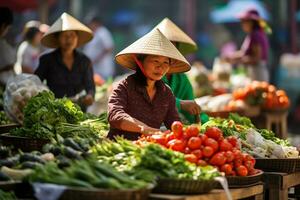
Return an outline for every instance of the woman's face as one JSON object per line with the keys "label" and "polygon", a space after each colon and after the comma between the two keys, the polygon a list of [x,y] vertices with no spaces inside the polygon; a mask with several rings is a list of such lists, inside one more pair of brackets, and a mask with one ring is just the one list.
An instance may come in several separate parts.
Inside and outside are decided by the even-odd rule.
{"label": "woman's face", "polygon": [[169,71],[170,65],[170,59],[166,57],[163,56],[149,55],[144,59],[143,64],[144,70],[148,77],[149,78],[156,81],[161,80],[164,75]]}
{"label": "woman's face", "polygon": [[64,31],[60,33],[58,37],[59,44],[61,49],[66,50],[74,50],[77,46],[78,40],[78,36],[76,32],[74,31]]}
{"label": "woman's face", "polygon": [[41,32],[37,32],[34,37],[32,42],[33,42],[34,45],[39,45],[41,41],[41,39],[43,35]]}
{"label": "woman's face", "polygon": [[241,23],[242,28],[244,32],[249,33],[251,32],[253,28],[252,29],[253,25],[253,22],[250,20],[242,20]]}

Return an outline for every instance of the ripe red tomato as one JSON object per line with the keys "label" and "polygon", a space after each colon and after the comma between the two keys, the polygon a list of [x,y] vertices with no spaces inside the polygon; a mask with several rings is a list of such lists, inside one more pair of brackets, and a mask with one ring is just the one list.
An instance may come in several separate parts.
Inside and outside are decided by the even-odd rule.
{"label": "ripe red tomato", "polygon": [[205,141],[208,137],[204,134],[199,134],[200,139],[201,137],[202,142]]}
{"label": "ripe red tomato", "polygon": [[219,128],[215,127],[210,127],[206,129],[205,134],[206,135],[210,138],[212,138],[216,140],[217,142],[219,139],[223,134],[221,130]]}
{"label": "ripe red tomato", "polygon": [[240,176],[247,176],[248,175],[248,171],[246,167],[242,165],[236,168],[237,175],[238,174]]}
{"label": "ripe red tomato", "polygon": [[209,146],[205,146],[202,151],[202,154],[203,156],[208,158],[212,156],[214,152],[213,148]]}
{"label": "ripe red tomato", "polygon": [[161,144],[161,145],[165,146],[167,143],[167,139],[165,135],[161,134],[154,134],[156,135],[151,135],[151,139],[155,141],[155,143]]}
{"label": "ripe red tomato", "polygon": [[237,147],[238,143],[238,142],[237,138],[233,136],[230,136],[226,138],[230,144],[234,147]]}
{"label": "ripe red tomato", "polygon": [[188,141],[188,147],[193,150],[198,149],[200,149],[202,142],[200,138],[198,137],[191,137]]}
{"label": "ripe red tomato", "polygon": [[219,142],[219,147],[220,151],[231,151],[233,147],[231,144],[232,143],[229,143],[227,139],[225,139]]}
{"label": "ripe red tomato", "polygon": [[186,154],[185,157],[186,160],[192,163],[197,163],[198,162],[198,158],[193,154]]}
{"label": "ripe red tomato", "polygon": [[235,160],[243,160],[243,155],[240,150],[233,150],[233,152]]}
{"label": "ripe red tomato", "polygon": [[226,159],[227,157],[227,162],[232,162],[234,160],[234,156],[233,152],[229,151],[226,151],[225,154]]}
{"label": "ripe red tomato", "polygon": [[232,172],[232,166],[229,164],[225,164],[221,166],[221,170],[223,173],[224,171],[226,175],[230,175]]}
{"label": "ripe red tomato", "polygon": [[173,133],[168,134],[166,137],[168,142],[169,141],[170,141],[177,138],[175,136]]}
{"label": "ripe red tomato", "polygon": [[224,153],[220,152],[219,152],[215,154],[214,154],[212,158],[211,158],[209,162],[211,165],[215,165],[220,166],[225,164],[226,162],[226,156],[225,158]]}
{"label": "ripe red tomato", "polygon": [[244,162],[240,159],[236,160],[234,160],[234,167],[236,168],[242,165],[243,163]]}
{"label": "ripe red tomato", "polygon": [[214,152],[217,152],[218,150],[218,148],[219,146],[217,141],[211,138],[209,138],[205,140],[204,143],[205,146],[209,146],[213,148]]}
{"label": "ripe red tomato", "polygon": [[198,159],[201,159],[202,157],[202,151],[199,149],[192,151],[191,153],[195,155]]}
{"label": "ripe red tomato", "polygon": [[186,154],[190,154],[191,153],[191,149],[190,149],[187,147],[186,146],[183,153]]}
{"label": "ripe red tomato", "polygon": [[251,162],[253,161],[247,160],[245,162],[244,160],[244,165],[248,170],[249,171],[253,170],[254,168],[254,164]]}
{"label": "ripe red tomato", "polygon": [[174,134],[176,138],[181,138],[183,134],[183,124],[179,121],[174,121],[171,126],[171,129]]}
{"label": "ripe red tomato", "polygon": [[199,166],[207,166],[207,162],[203,160],[200,159],[197,163]]}
{"label": "ripe red tomato", "polygon": [[169,148],[175,151],[178,151],[183,152],[185,148],[185,145],[183,141],[176,139],[172,139],[174,140],[169,141],[167,145]]}
{"label": "ripe red tomato", "polygon": [[185,135],[187,138],[195,137],[199,135],[199,130],[197,126],[193,125],[189,126],[186,128]]}

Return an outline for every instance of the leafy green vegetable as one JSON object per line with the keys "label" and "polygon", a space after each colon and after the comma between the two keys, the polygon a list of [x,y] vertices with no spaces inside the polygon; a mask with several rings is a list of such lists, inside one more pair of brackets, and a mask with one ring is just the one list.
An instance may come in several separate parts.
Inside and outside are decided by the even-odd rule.
{"label": "leafy green vegetable", "polygon": [[24,110],[24,123],[22,128],[18,128],[11,131],[11,135],[30,137],[30,138],[49,139],[49,140],[56,139],[60,135],[63,137],[72,137],[79,136],[85,138],[92,138],[97,139],[97,138],[106,136],[109,129],[106,116],[108,114],[103,114],[99,117],[89,114],[84,114],[81,110],[79,106],[75,104],[70,100],[66,98],[56,99],[53,93],[49,91],[44,91],[29,100]]}
{"label": "leafy green vegetable", "polygon": [[97,188],[124,189],[138,189],[147,187],[149,184],[146,182],[129,176],[121,172],[117,171],[109,165],[105,163],[99,163],[96,159],[92,157],[86,160],[79,160],[71,162],[71,166],[61,169],[54,163],[49,163],[42,167],[38,167],[27,179],[31,182],[38,182],[59,184],[64,185],[90,188],[96,187]]}
{"label": "leafy green vegetable", "polygon": [[17,200],[17,198],[13,192],[5,192],[2,190],[0,190],[0,200]]}
{"label": "leafy green vegetable", "polygon": [[0,111],[0,125],[4,125],[12,123],[12,122],[7,116],[4,111]]}
{"label": "leafy green vegetable", "polygon": [[118,170],[139,178],[141,178],[146,181],[153,181],[157,177],[167,178],[184,179],[204,180],[211,179],[217,176],[220,176],[219,172],[213,167],[198,167],[195,165],[186,161],[183,154],[166,149],[156,144],[150,144],[142,148],[122,138],[117,138],[115,142],[109,141],[105,141],[93,147],[92,151],[97,154],[100,161],[107,162],[113,165]]}

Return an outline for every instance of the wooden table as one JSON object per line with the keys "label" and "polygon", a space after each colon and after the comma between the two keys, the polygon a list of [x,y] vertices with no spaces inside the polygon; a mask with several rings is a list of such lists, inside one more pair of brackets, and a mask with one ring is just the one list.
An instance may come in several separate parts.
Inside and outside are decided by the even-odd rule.
{"label": "wooden table", "polygon": [[[150,196],[149,200],[227,200],[224,190],[216,189],[207,194],[195,195],[177,195],[157,194],[150,194]],[[258,184],[258,185],[247,187],[234,189],[230,189],[230,192],[234,200],[240,199],[244,199],[246,198],[250,200],[250,199],[257,200],[263,200],[263,194],[264,190],[262,184]]]}
{"label": "wooden table", "polygon": [[268,188],[268,193],[269,199],[276,200],[288,200],[288,192],[289,188],[294,187],[295,187],[295,195],[299,195],[300,193],[300,187],[299,189],[300,183],[300,172],[291,173],[287,173],[269,172],[264,172],[264,180],[266,188],[267,190]]}

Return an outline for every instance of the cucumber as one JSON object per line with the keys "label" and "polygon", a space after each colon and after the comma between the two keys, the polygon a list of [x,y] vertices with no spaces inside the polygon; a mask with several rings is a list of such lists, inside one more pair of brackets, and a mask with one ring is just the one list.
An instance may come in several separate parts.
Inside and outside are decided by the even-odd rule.
{"label": "cucumber", "polygon": [[0,181],[7,181],[11,180],[10,177],[0,171]]}
{"label": "cucumber", "polygon": [[63,145],[64,144],[66,146],[73,148],[74,150],[83,152],[84,151],[80,146],[80,145],[75,142],[72,138],[68,138],[64,139]]}
{"label": "cucumber", "polygon": [[64,147],[63,152],[65,156],[71,159],[79,159],[83,158],[81,156],[81,152],[77,151],[70,147]]}
{"label": "cucumber", "polygon": [[27,161],[25,163],[24,161],[21,165],[21,169],[36,169],[34,168],[39,167],[43,165],[37,162]]}
{"label": "cucumber", "polygon": [[28,153],[23,153],[25,154],[21,154],[20,159],[21,164],[23,162],[29,161],[38,162],[42,164],[45,164],[45,161],[44,160],[40,158],[40,156],[35,155]]}

